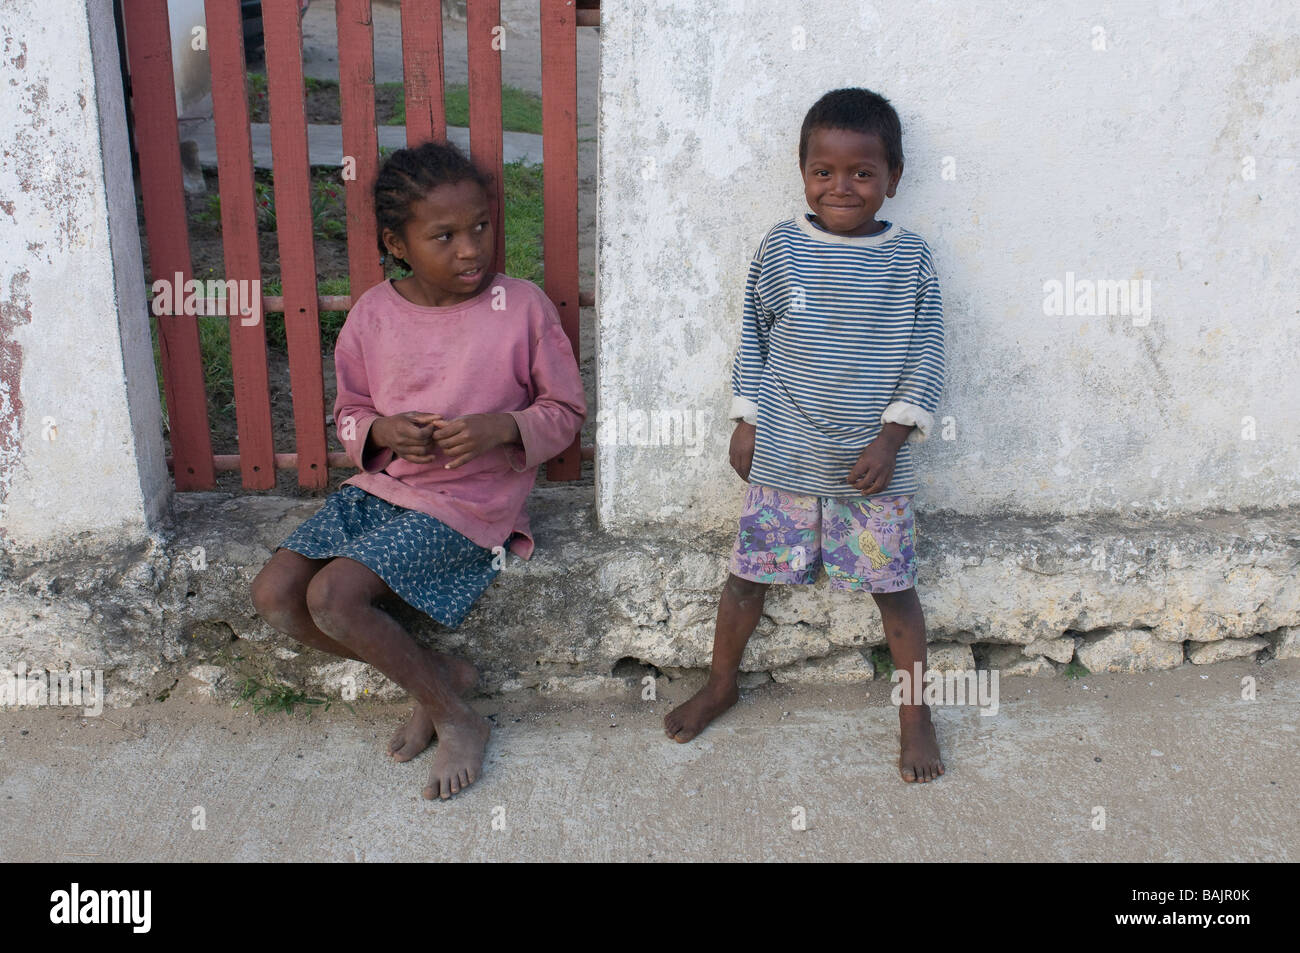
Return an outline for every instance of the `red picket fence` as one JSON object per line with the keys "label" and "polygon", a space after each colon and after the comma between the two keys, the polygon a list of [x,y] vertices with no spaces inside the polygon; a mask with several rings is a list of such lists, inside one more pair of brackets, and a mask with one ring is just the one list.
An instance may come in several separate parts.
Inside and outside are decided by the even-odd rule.
{"label": "red picket fence", "polygon": [[[345,453],[327,453],[319,313],[349,309],[352,296],[318,297],[298,0],[262,0],[282,295],[262,297],[260,313],[284,313],[297,452],[276,453],[273,441],[265,322],[229,317],[239,454],[213,456],[196,318],[178,313],[158,318],[163,377],[171,431],[173,471],[177,490],[213,489],[217,470],[239,470],[245,489],[273,489],[276,469],[296,469],[301,487],[325,488],[330,467],[351,467]],[[192,278],[166,0],[124,0],[123,12],[132,107],[152,279]],[[589,0],[540,0],[541,23],[545,291],[555,304],[576,355],[579,351],[579,306],[593,303],[591,294],[579,290],[577,226],[576,26],[598,24],[599,12]],[[239,0],[205,0],[207,43],[211,67],[226,280],[261,279],[242,23]],[[377,257],[372,187],[378,161],[370,0],[336,0],[343,153],[356,159],[356,178],[344,181],[350,285],[354,297],[384,279]],[[501,54],[492,48],[493,30],[500,22],[499,0],[469,0],[467,11],[471,157],[495,176],[496,270],[504,263]],[[446,137],[441,6],[438,0],[401,0],[402,46],[408,144]],[[579,476],[583,448],[576,443],[546,464],[549,480],[573,480]]]}

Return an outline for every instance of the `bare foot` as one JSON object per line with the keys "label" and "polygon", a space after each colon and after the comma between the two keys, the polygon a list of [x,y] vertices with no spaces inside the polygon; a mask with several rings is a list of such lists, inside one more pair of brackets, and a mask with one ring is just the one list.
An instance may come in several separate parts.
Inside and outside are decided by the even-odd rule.
{"label": "bare foot", "polygon": [[[417,702],[408,721],[397,729],[388,745],[388,754],[398,762],[408,761],[419,755],[432,741],[436,733],[434,722],[430,710]],[[478,679],[478,672],[468,661],[435,652],[434,659],[457,696],[462,696],[472,688]]]}
{"label": "bare foot", "polygon": [[421,794],[427,799],[441,798],[446,799],[466,788],[476,780],[481,770],[486,744],[491,731],[489,723],[466,705],[463,713],[443,721],[438,730],[439,739],[426,784]]}
{"label": "bare foot", "polygon": [[739,696],[736,678],[716,680],[711,676],[705,686],[690,699],[667,714],[664,723],[667,736],[678,743],[687,743],[695,737],[717,717],[735,704]]}
{"label": "bare foot", "polygon": [[908,705],[900,707],[900,749],[899,770],[903,781],[926,783],[937,778],[946,772],[940,756],[936,733],[932,722],[928,705]]}
{"label": "bare foot", "polygon": [[395,731],[388,745],[388,755],[398,762],[409,761],[418,755],[432,742],[436,732],[431,712],[426,706],[417,703],[414,707],[409,719]]}

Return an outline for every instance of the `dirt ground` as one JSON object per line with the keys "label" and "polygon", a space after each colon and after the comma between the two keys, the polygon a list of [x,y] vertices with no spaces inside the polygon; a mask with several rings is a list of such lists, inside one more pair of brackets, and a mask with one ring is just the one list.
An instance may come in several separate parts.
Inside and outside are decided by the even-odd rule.
{"label": "dirt ground", "polygon": [[[744,692],[740,704],[690,745],[672,744],[661,732],[662,715],[698,687],[698,680],[658,681],[655,701],[640,701],[640,685],[614,701],[559,702],[524,693],[476,699],[475,707],[495,724],[481,781],[448,802],[420,798],[432,751],[404,765],[387,761],[382,748],[407,709],[359,703],[354,714],[337,704],[324,714],[265,715],[185,698],[88,717],[57,709],[0,711],[0,861],[227,861],[657,860],[1294,861],[1300,857],[1300,750],[1300,661],[1258,663],[1239,661],[1144,675],[1003,679],[999,713],[985,718],[972,708],[937,709],[935,719],[948,773],[930,785],[904,784],[897,775],[897,719],[884,681],[854,688],[798,689],[768,683]],[[1246,675],[1258,682],[1256,701],[1241,700]]]}

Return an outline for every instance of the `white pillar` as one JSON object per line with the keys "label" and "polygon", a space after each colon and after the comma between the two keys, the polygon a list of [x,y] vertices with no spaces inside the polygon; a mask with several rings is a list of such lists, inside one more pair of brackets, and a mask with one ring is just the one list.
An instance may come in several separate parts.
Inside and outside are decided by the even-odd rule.
{"label": "white pillar", "polygon": [[167,508],[171,484],[166,471],[130,161],[117,42],[111,2],[50,3],[45,0],[0,0],[0,138],[0,468],[0,534],[6,549],[38,551],[76,536],[103,544],[130,542],[146,535]]}

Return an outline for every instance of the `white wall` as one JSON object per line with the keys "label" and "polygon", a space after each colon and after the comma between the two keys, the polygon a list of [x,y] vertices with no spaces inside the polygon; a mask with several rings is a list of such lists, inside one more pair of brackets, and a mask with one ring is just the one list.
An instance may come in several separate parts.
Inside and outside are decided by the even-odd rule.
{"label": "white wall", "polygon": [[[925,236],[935,254],[946,304],[948,381],[938,412],[950,431],[917,447],[918,506],[972,513],[1163,513],[1300,503],[1300,301],[1296,288],[1300,223],[1300,8],[1294,4],[1166,2],[1006,4],[1000,0],[924,2],[606,0],[602,3],[598,395],[602,409],[686,410],[710,417],[702,452],[599,442],[598,511],[611,529],[664,519],[720,527],[735,519],[743,486],[726,464],[730,360],[737,342],[745,268],[767,227],[805,209],[797,165],[798,131],[805,110],[828,89],[860,84],[890,97],[903,120],[906,167],[897,197],[880,214]],[[1044,314],[1044,282],[1078,278],[1151,281],[1152,312],[1144,327],[1129,316],[1051,316]]]}
{"label": "white wall", "polygon": [[213,114],[211,95],[211,70],[205,35],[202,49],[195,50],[195,30],[200,28],[206,33],[205,0],[168,0],[168,20],[170,29],[172,59],[176,92],[177,115],[182,119],[211,119]]}
{"label": "white wall", "polygon": [[98,1],[52,4],[38,0],[0,0],[0,52],[5,60],[0,88],[0,431],[0,503],[4,504],[2,531],[6,546],[41,547],[88,531],[101,541],[140,539],[163,511],[168,500],[157,388],[153,367],[112,6]]}

